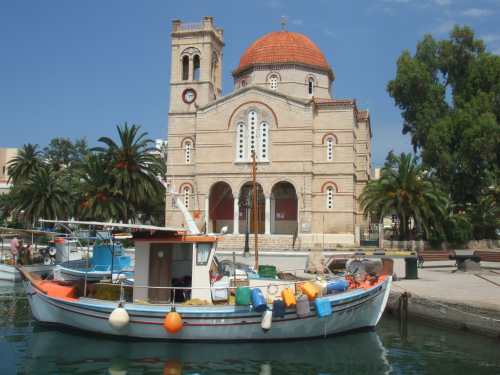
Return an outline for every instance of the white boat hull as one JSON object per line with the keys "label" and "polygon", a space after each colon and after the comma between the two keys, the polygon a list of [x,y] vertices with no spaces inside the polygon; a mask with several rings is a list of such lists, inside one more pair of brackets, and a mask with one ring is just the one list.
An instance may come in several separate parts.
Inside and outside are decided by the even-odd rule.
{"label": "white boat hull", "polygon": [[201,306],[177,306],[177,310],[182,316],[184,325],[182,330],[175,334],[168,333],[163,326],[164,317],[172,307],[167,305],[149,305],[126,303],[125,307],[130,317],[129,325],[120,330],[113,329],[107,319],[118,303],[85,298],[75,299],[65,299],[47,296],[29,280],[24,281],[25,287],[33,315],[40,322],[60,325],[100,334],[146,339],[198,341],[259,340],[277,340],[322,337],[359,329],[377,326],[386,305],[392,280],[389,276],[382,282],[367,290],[358,289],[337,295],[328,296],[333,308],[333,315],[319,319],[312,303],[310,314],[304,317],[297,316],[294,309],[287,310],[284,318],[273,318],[271,330],[263,331],[261,325],[262,314],[254,311],[250,307],[229,305]]}

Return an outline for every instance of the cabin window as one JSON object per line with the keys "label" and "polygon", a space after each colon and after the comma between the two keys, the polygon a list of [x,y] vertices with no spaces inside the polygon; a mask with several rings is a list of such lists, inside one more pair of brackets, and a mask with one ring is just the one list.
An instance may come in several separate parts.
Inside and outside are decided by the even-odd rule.
{"label": "cabin window", "polygon": [[193,79],[194,81],[198,81],[200,78],[200,57],[197,55],[195,55],[193,59]]}
{"label": "cabin window", "polygon": [[188,80],[189,76],[189,58],[187,55],[182,57],[182,80]]}
{"label": "cabin window", "polygon": [[197,245],[196,260],[197,265],[201,265],[203,266],[208,264],[210,253],[212,247],[212,243],[198,243]]}

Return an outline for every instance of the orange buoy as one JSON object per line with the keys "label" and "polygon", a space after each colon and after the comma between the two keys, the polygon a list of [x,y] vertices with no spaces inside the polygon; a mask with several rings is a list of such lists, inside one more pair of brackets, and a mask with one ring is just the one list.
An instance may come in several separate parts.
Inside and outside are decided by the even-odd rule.
{"label": "orange buoy", "polygon": [[183,323],[182,318],[180,314],[176,312],[175,308],[171,308],[173,309],[165,316],[164,323],[164,327],[167,332],[174,334],[180,331],[183,327]]}
{"label": "orange buoy", "polygon": [[182,375],[182,366],[183,368],[182,362],[175,360],[167,360],[164,366],[163,374],[166,375]]}

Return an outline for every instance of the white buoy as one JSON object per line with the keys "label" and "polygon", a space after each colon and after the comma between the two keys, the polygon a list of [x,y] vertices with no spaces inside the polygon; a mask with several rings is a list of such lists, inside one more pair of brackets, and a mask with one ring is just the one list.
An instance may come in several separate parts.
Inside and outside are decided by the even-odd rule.
{"label": "white buoy", "polygon": [[272,375],[272,368],[270,363],[265,363],[260,365],[262,366],[261,367],[259,375]]}
{"label": "white buoy", "polygon": [[272,311],[270,310],[266,310],[263,314],[261,324],[261,328],[266,331],[267,331],[271,328],[272,322]]}
{"label": "white buoy", "polygon": [[113,310],[108,319],[108,320],[110,324],[113,328],[118,330],[123,328],[129,324],[129,315],[127,311],[123,307],[119,306]]}

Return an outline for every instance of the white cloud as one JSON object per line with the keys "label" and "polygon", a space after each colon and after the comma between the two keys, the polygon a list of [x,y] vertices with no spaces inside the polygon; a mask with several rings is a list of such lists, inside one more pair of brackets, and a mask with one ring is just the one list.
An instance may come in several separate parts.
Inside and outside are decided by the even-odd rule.
{"label": "white cloud", "polygon": [[479,18],[492,15],[494,13],[493,11],[489,9],[479,8],[470,8],[461,12],[461,14],[468,17]]}

